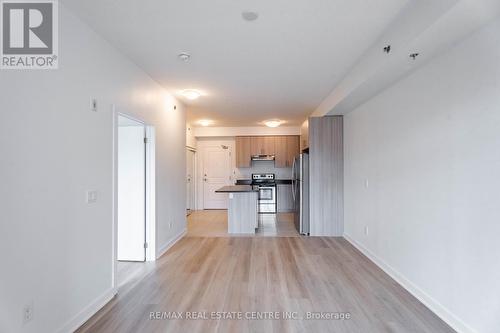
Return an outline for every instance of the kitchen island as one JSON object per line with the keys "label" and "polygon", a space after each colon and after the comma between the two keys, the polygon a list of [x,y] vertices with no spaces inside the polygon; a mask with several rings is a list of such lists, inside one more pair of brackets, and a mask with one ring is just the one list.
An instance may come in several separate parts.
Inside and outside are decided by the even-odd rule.
{"label": "kitchen island", "polygon": [[232,186],[225,186],[215,191],[217,193],[228,193],[229,197],[228,206],[228,233],[237,234],[255,234],[255,229],[258,228],[258,190],[249,185],[236,185]]}

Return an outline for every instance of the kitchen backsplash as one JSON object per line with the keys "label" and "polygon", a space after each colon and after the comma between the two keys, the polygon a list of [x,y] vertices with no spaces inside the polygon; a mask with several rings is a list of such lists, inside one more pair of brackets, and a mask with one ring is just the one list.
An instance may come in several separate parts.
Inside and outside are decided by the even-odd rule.
{"label": "kitchen backsplash", "polygon": [[273,173],[276,175],[276,179],[291,179],[292,173],[292,168],[276,168],[274,165],[274,161],[252,161],[252,168],[237,168],[235,176],[236,179],[251,179],[251,175],[254,173]]}

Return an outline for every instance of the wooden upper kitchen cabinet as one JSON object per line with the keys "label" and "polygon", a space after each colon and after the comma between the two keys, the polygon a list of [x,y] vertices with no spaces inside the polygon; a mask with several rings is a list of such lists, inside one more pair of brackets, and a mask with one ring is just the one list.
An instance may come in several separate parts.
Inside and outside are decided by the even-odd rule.
{"label": "wooden upper kitchen cabinet", "polygon": [[251,155],[274,155],[275,153],[275,137],[269,136],[260,136],[258,137],[251,137]]}
{"label": "wooden upper kitchen cabinet", "polygon": [[236,167],[241,168],[249,168],[251,165],[251,146],[252,138],[250,137],[236,137]]}
{"label": "wooden upper kitchen cabinet", "polygon": [[286,138],[287,142],[286,146],[287,150],[287,167],[291,167],[293,164],[295,158],[300,152],[300,137],[298,136],[287,136]]}
{"label": "wooden upper kitchen cabinet", "polygon": [[264,147],[264,138],[262,137],[251,137],[251,155],[263,155]]}
{"label": "wooden upper kitchen cabinet", "polygon": [[257,136],[253,137],[236,137],[236,166],[239,168],[246,168],[251,167],[251,155],[275,155],[275,167],[280,168],[292,167],[294,159],[300,152],[300,140],[299,136]]}
{"label": "wooden upper kitchen cabinet", "polygon": [[287,137],[285,136],[279,136],[275,137],[275,167],[279,168],[283,168],[287,167]]}
{"label": "wooden upper kitchen cabinet", "polygon": [[267,155],[275,155],[275,137],[270,136],[266,136],[265,138],[264,136],[264,154]]}
{"label": "wooden upper kitchen cabinet", "polygon": [[292,167],[294,159],[298,155],[300,150],[299,145],[300,144],[298,136],[280,136],[276,138],[276,143],[275,148],[276,146],[275,161],[275,167],[280,168]]}

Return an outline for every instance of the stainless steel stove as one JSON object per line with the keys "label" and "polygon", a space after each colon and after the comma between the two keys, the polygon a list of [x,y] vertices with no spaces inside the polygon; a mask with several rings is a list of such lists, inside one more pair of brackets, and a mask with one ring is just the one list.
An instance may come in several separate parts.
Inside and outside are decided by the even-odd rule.
{"label": "stainless steel stove", "polygon": [[275,178],[275,174],[265,173],[267,174],[252,174],[252,185],[259,190],[258,202],[259,208],[259,213],[276,213],[277,211],[276,187]]}

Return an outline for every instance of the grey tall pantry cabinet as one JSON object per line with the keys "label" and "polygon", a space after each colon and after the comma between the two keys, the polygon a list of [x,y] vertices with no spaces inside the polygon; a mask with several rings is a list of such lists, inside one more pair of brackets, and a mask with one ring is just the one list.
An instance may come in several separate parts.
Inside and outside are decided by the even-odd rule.
{"label": "grey tall pantry cabinet", "polygon": [[344,169],[343,146],[343,116],[326,116],[324,117],[313,117],[309,118],[309,152],[310,174],[310,236],[342,236],[344,229]]}

